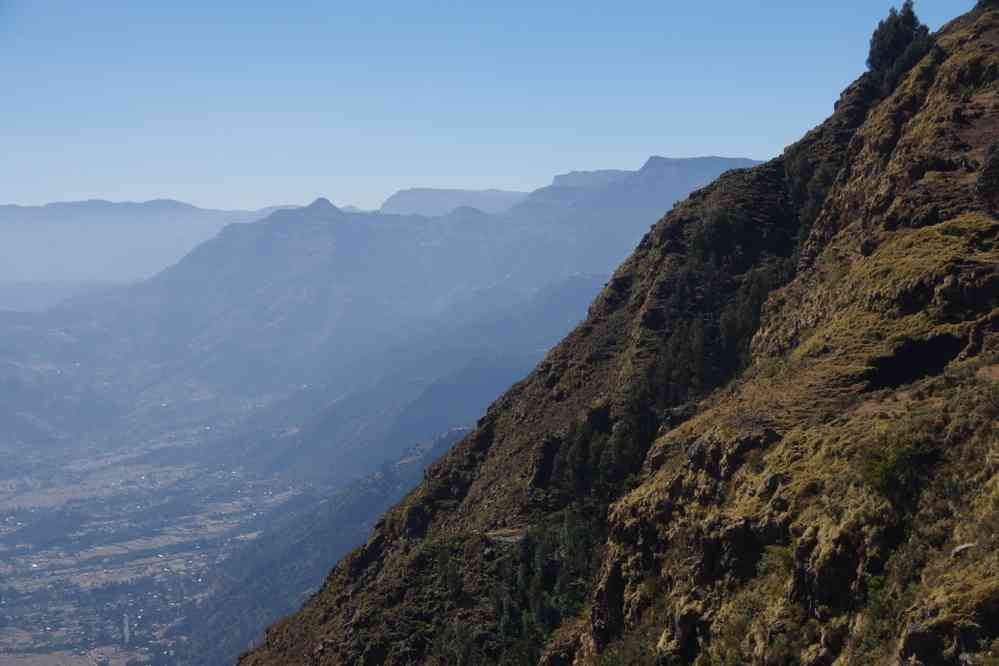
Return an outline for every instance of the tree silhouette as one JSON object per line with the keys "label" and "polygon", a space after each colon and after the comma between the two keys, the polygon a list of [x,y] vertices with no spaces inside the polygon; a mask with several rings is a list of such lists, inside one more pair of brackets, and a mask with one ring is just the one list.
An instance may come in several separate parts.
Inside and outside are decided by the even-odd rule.
{"label": "tree silhouette", "polygon": [[885,93],[890,92],[910,69],[933,47],[933,41],[927,26],[922,23],[915,13],[912,0],[905,0],[900,9],[891,8],[888,17],[880,21],[871,38],[869,55],[867,61],[868,66],[872,72],[881,76]]}

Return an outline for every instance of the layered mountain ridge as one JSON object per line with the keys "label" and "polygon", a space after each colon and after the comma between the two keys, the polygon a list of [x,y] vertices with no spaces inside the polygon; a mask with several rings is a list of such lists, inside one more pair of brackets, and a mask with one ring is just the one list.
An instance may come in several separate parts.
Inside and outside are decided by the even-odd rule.
{"label": "layered mountain ridge", "polygon": [[843,93],[829,119],[765,165],[728,173],[679,204],[652,228],[592,304],[587,318],[524,379],[494,403],[470,434],[427,470],[424,481],[380,520],[366,543],[340,562],[304,608],[273,627],[240,664],[724,664],[985,664],[999,653],[999,246],[999,150],[999,6],[985,1],[935,34],[934,44],[888,92],[877,73],[866,73]]}
{"label": "layered mountain ridge", "polygon": [[[52,409],[56,401],[22,400],[43,383],[49,396],[68,396],[85,412],[116,414],[118,423],[133,422],[137,429],[164,422],[163,403],[171,405],[188,423],[220,422],[242,418],[247,406],[271,405],[300,391],[303,384],[324,392],[328,401],[371,385],[394,368],[384,353],[417,338],[433,338],[438,323],[478,316],[528,299],[538,291],[582,273],[606,275],[645,228],[645,221],[691,190],[690,178],[664,174],[658,179],[630,182],[631,190],[643,192],[636,207],[623,211],[616,201],[620,192],[574,188],[580,199],[496,216],[461,207],[442,217],[346,212],[324,198],[300,208],[278,210],[253,224],[230,224],[169,268],[141,283],[81,296],[40,315],[0,314],[5,340],[0,350],[0,375],[7,377],[13,426],[0,436],[0,444],[89,439],[91,419],[76,429],[62,422],[63,408]],[[619,211],[614,217],[590,221],[590,211],[603,207]],[[734,163],[721,161],[710,174],[696,173],[703,183]],[[125,205],[95,202],[96,208],[122,210]],[[139,229],[147,224],[119,225]]]}
{"label": "layered mountain ridge", "polygon": [[[23,529],[49,530],[71,554],[85,541],[115,548],[126,533],[157,537],[220,495],[215,473],[237,497],[243,483],[281,484],[294,497],[267,512],[249,510],[223,532],[186,532],[181,547],[215,562],[208,577],[187,569],[200,592],[148,597],[150,607],[205,621],[177,622],[144,637],[175,653],[156,656],[157,663],[213,665],[228,661],[321,581],[329,565],[358,543],[384,508],[398,500],[421,476],[412,466],[390,484],[358,482],[453,427],[470,425],[494,397],[529,370],[579,320],[617,262],[657,216],[692,189],[688,178],[664,172],[661,178],[630,177],[629,189],[607,191],[579,184],[565,202],[493,215],[465,206],[438,217],[353,212],[322,198],[305,207],[277,210],[259,222],[229,225],[158,275],[135,284],[91,290],[43,312],[0,312],[0,447],[9,462],[4,469],[8,502],[24,487],[56,489],[81,483],[73,461],[94,473],[129,474],[140,482],[182,469],[186,489],[161,489],[147,496],[162,507],[153,511],[128,483],[113,485],[127,509],[110,514],[128,530],[106,530],[106,498],[72,500],[72,509],[33,510]],[[75,650],[100,626],[120,627],[113,609],[158,586],[157,569],[97,592],[72,586],[59,593],[40,586],[5,608],[18,628],[31,635],[30,652],[53,644],[40,628],[70,616]],[[155,227],[127,214],[134,207],[95,201],[96,222],[119,230]],[[244,588],[257,571],[281,572],[281,587]],[[144,556],[132,548],[101,575],[113,576]],[[704,184],[736,162],[723,160],[697,178]],[[88,562],[82,558],[55,574],[70,581]],[[266,528],[259,541],[238,532],[253,523]],[[345,509],[331,513],[321,501],[332,494]],[[595,208],[615,209],[614,217],[589,217]],[[295,558],[294,543],[310,550],[309,557]],[[108,225],[106,208],[125,213]],[[48,544],[27,543],[36,558]],[[0,650],[18,650],[6,633]],[[68,515],[76,526],[68,533],[60,527]],[[228,627],[225,641],[215,640],[219,627]],[[613,200],[624,191],[631,207]],[[421,466],[441,452],[434,447]]]}
{"label": "layered mountain ridge", "polygon": [[[517,207],[526,204],[524,209],[530,211],[531,206],[554,196],[561,201],[585,198],[606,197],[604,190],[613,195],[616,187],[640,198],[649,194],[641,191],[641,183],[674,182],[678,190],[689,190],[705,184],[725,170],[752,166],[760,162],[751,159],[710,156],[686,158],[675,158],[653,155],[637,170],[614,169],[578,170],[554,176],[550,185],[531,192],[519,192],[493,189],[479,190],[412,188],[397,191],[382,204],[379,213],[441,217],[462,208],[472,208],[488,214],[517,213]],[[610,207],[602,212],[614,212]],[[640,205],[640,199],[631,205]]]}

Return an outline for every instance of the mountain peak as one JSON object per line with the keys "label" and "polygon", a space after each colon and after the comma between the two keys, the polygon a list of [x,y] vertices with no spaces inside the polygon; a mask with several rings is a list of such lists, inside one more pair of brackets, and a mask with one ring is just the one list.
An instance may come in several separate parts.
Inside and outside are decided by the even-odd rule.
{"label": "mountain peak", "polygon": [[337,213],[341,211],[328,199],[324,197],[319,197],[306,207],[306,210],[313,212],[324,213]]}

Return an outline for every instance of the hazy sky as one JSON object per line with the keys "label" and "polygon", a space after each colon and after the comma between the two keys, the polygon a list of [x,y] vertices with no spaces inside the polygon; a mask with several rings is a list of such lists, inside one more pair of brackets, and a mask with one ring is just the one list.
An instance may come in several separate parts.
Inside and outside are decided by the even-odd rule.
{"label": "hazy sky", "polygon": [[[554,173],[585,168],[638,168],[648,155],[687,156],[714,154],[768,158],[827,116],[840,90],[863,70],[870,32],[892,3],[887,0],[842,0],[835,2],[716,0],[709,2],[655,0],[604,2],[429,2],[409,1],[295,2],[0,0],[0,146],[0,204],[95,198],[136,201],[167,196],[210,207],[246,207],[305,202],[323,194],[338,203],[375,207],[395,189],[412,186],[531,189],[547,184]],[[932,28],[975,5],[973,0],[917,0],[917,12]]]}

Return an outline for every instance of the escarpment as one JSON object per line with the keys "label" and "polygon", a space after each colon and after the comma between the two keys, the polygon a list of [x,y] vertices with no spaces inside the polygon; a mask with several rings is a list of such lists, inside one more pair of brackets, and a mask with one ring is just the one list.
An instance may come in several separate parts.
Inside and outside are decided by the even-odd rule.
{"label": "escarpment", "polygon": [[531,374],[494,403],[472,433],[429,469],[423,483],[379,521],[367,543],[338,564],[322,588],[299,612],[274,626],[241,664],[905,664],[980,664],[999,651],[999,232],[994,193],[999,115],[999,7],[985,2],[935,35],[935,45],[887,96],[869,73],[846,90],[829,119],[768,164],[727,174],[684,201],[653,227],[595,300],[586,318]]}

